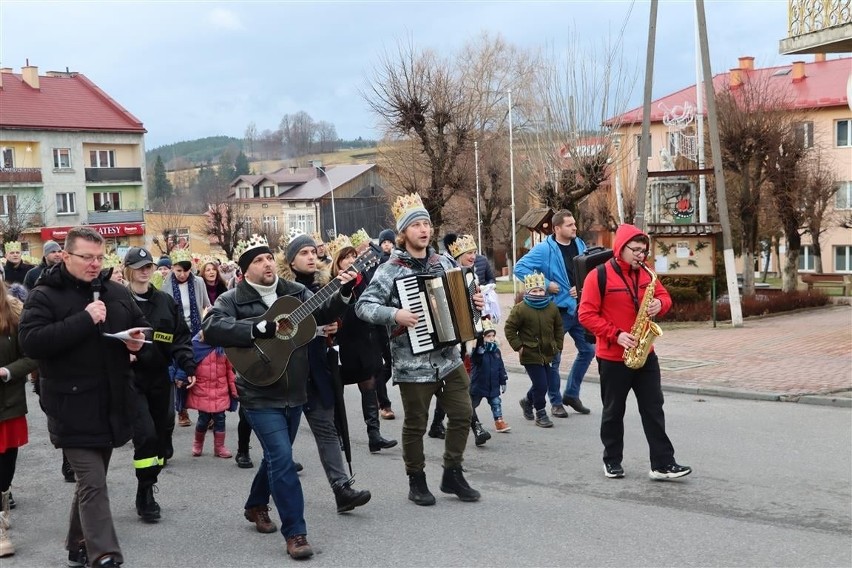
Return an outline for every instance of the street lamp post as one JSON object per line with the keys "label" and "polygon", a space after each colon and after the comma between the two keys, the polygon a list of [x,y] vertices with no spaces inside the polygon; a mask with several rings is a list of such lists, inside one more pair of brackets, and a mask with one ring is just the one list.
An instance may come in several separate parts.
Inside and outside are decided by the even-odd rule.
{"label": "street lamp post", "polygon": [[482,254],[481,227],[482,224],[480,208],[480,194],[479,171],[478,148],[478,142],[474,140],[475,166],[476,194],[477,222],[477,244],[480,254]]}
{"label": "street lamp post", "polygon": [[512,265],[510,271],[510,275],[513,285],[513,298],[517,291],[517,281],[514,275],[514,271],[516,263],[516,253],[517,249],[516,242],[516,213],[515,204],[514,181],[513,139],[512,106],[511,89],[507,90],[509,111],[508,115],[509,121],[509,147],[510,169],[510,180],[512,237]]}
{"label": "street lamp post", "polygon": [[333,226],[334,238],[336,238],[338,234],[337,230],[336,217],[335,201],[334,194],[334,189],[328,177],[327,171],[323,166],[321,162],[315,161],[314,160],[313,164],[316,169],[322,173],[325,180],[328,185],[330,190],[332,211],[333,221]]}

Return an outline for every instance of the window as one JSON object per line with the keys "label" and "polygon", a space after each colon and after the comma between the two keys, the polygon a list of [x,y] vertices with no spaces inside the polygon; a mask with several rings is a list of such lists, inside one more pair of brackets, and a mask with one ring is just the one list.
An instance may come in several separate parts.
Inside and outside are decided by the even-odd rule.
{"label": "window", "polygon": [[17,195],[2,195],[0,198],[0,217],[7,217],[15,214],[16,210]]}
{"label": "window", "polygon": [[843,246],[834,246],[834,260],[835,258],[834,267],[836,272],[852,272],[852,246],[847,245]]}
{"label": "window", "polygon": [[14,168],[14,148],[7,148],[3,147],[0,151],[2,151],[2,168],[7,169]]}
{"label": "window", "polygon": [[93,194],[94,200],[94,210],[99,211],[120,210],[121,208],[120,192],[102,192]]}
{"label": "window", "polygon": [[181,249],[189,247],[190,237],[189,227],[183,227],[181,228],[170,228],[165,230],[165,234],[167,235],[167,247],[169,251],[175,248]]}
{"label": "window", "polygon": [[115,158],[115,150],[100,150],[98,151],[90,151],[90,166],[93,168],[112,168],[116,167]]}
{"label": "window", "polygon": [[838,182],[838,190],[835,196],[835,209],[852,209],[852,181]]}
{"label": "window", "polygon": [[295,228],[300,230],[304,233],[309,234],[316,232],[316,225],[314,216],[310,214],[291,213],[287,215],[288,224],[287,222],[287,228]]}
{"label": "window", "polygon": [[[636,156],[641,158],[642,142],[642,138],[641,134],[639,135],[635,135]],[[651,142],[651,148],[653,148],[652,138],[649,133],[649,142]],[[649,157],[650,155],[653,153],[649,153]]]}
{"label": "window", "polygon": [[56,213],[59,215],[66,214],[76,214],[76,194],[71,192],[66,193],[56,193]]}
{"label": "window", "polygon": [[264,233],[269,234],[278,232],[278,216],[263,216],[262,224]]}
{"label": "window", "polygon": [[852,146],[852,119],[847,119],[843,120],[839,120],[835,122],[835,142],[837,147],[848,147]]}
{"label": "window", "polygon": [[262,196],[265,198],[270,198],[275,197],[275,186],[271,185],[267,185],[269,186],[263,186],[262,191]]}
{"label": "window", "polygon": [[801,144],[804,149],[812,148],[814,143],[813,134],[813,122],[808,121],[806,122],[799,122],[794,125],[794,131],[797,142]]}
{"label": "window", "polygon": [[255,221],[251,216],[246,216],[241,219],[243,226],[241,230],[244,236],[247,236],[255,233],[254,226]]}
{"label": "window", "polygon": [[261,188],[257,186],[253,186],[252,197],[255,198],[260,198],[261,196]]}
{"label": "window", "polygon": [[815,264],[813,248],[811,245],[805,245],[800,248],[798,262],[798,271],[815,271]]}
{"label": "window", "polygon": [[53,151],[54,169],[66,169],[71,168],[70,148],[54,148]]}

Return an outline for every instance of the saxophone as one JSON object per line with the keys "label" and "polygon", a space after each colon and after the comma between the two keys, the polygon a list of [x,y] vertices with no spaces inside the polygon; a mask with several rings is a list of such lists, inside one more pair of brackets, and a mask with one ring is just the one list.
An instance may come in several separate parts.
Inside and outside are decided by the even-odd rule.
{"label": "saxophone", "polygon": [[624,350],[623,359],[627,367],[633,369],[639,369],[644,366],[654,341],[657,337],[661,336],[663,332],[659,325],[651,320],[647,313],[648,307],[653,298],[658,277],[645,263],[639,263],[640,267],[650,274],[651,280],[646,289],[636,318],[629,333],[637,339],[637,347]]}

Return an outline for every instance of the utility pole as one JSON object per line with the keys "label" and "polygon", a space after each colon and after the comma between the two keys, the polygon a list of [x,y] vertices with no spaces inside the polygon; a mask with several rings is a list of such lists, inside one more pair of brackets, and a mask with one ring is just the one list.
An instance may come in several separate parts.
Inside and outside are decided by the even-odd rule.
{"label": "utility pole", "polygon": [[733,327],[743,327],[743,321],[741,300],[736,275],[735,257],[732,245],[732,239],[727,200],[725,181],[721,157],[721,146],[718,127],[717,110],[715,98],[715,92],[712,80],[704,4],[704,0],[696,0],[696,6],[700,47],[710,135],[711,149],[713,157],[718,209],[723,236],[723,251],[729,300],[732,321]]}
{"label": "utility pole", "polygon": [[480,188],[479,169],[478,146],[478,141],[474,141],[475,163],[476,198],[477,218],[477,246],[479,250],[479,254],[483,254],[482,245],[481,228],[482,224],[480,204]]}
{"label": "utility pole", "polygon": [[658,0],[651,0],[650,6],[649,29],[646,59],[646,67],[644,91],[642,131],[640,142],[640,155],[639,172],[637,177],[635,189],[636,203],[636,211],[634,223],[644,233],[646,229],[645,214],[645,205],[647,189],[648,171],[648,163],[651,151],[650,136],[650,117],[652,97],[656,27]]}
{"label": "utility pole", "polygon": [[511,89],[507,90],[509,111],[509,148],[510,170],[511,215],[512,243],[512,265],[509,272],[513,283],[513,299],[517,292],[517,280],[514,276],[514,271],[517,259],[516,256],[517,252],[516,239],[516,213],[515,202],[514,179],[513,142],[513,118]]}

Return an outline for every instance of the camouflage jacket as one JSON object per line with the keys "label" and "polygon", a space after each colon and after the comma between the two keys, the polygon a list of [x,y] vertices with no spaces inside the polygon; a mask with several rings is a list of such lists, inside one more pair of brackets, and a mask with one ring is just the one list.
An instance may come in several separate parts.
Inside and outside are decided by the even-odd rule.
{"label": "camouflage jacket", "polygon": [[394,383],[421,383],[436,382],[446,376],[462,364],[458,348],[454,346],[418,355],[412,355],[410,340],[406,329],[395,322],[395,315],[402,306],[394,283],[398,278],[415,274],[440,274],[452,267],[449,262],[430,248],[425,260],[414,259],[406,250],[394,249],[389,260],[378,267],[369,285],[355,305],[355,310],[358,317],[367,322],[385,326],[390,338],[390,346],[393,362],[393,375]]}

